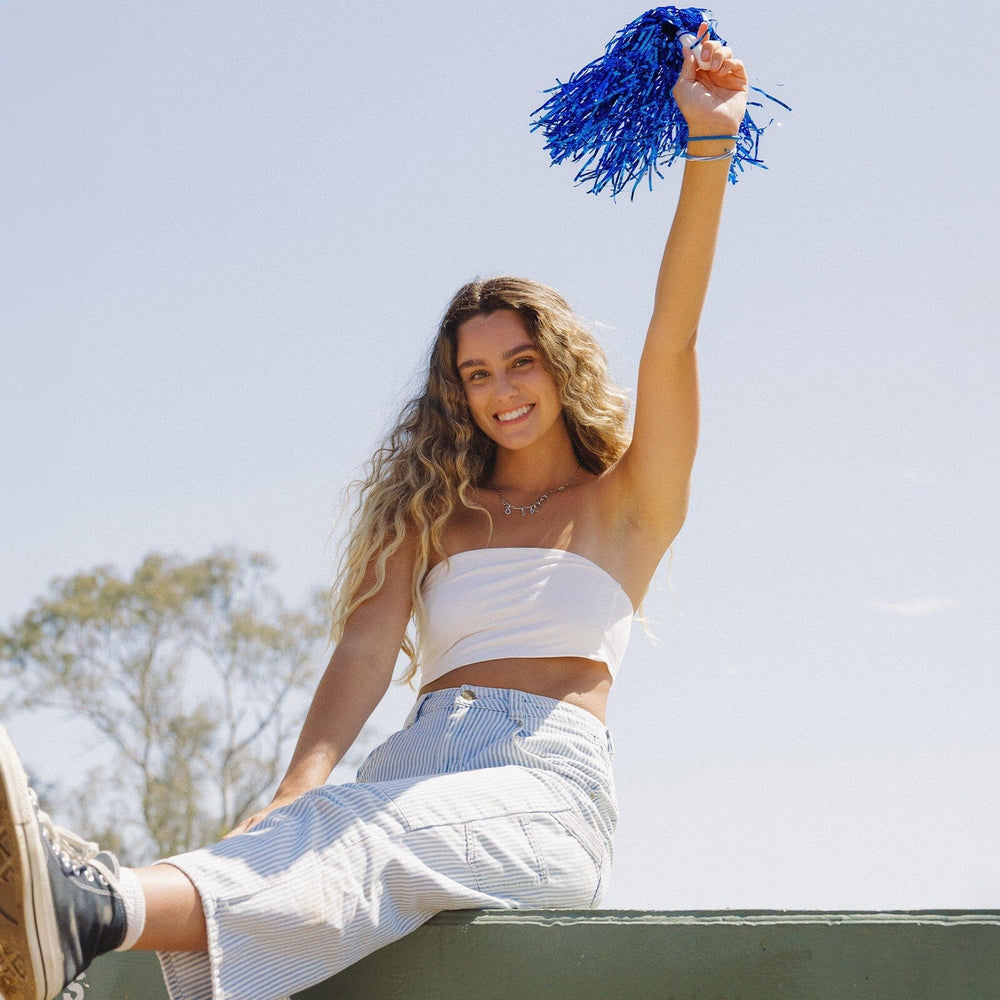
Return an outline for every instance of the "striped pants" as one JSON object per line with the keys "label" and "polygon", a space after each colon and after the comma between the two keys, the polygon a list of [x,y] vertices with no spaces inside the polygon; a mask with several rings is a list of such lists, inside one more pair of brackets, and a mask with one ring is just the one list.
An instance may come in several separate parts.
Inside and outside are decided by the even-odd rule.
{"label": "striped pants", "polygon": [[441,910],[488,907],[581,908],[597,905],[611,860],[611,837],[617,817],[612,778],[610,737],[604,725],[583,709],[515,690],[469,687],[433,692],[418,699],[403,728],[372,752],[359,770],[357,783],[321,787],[269,815],[250,832],[168,860],[190,878],[200,893],[208,928],[208,953],[160,953],[160,959],[171,1000],[277,1000],[320,981],[414,929]]}

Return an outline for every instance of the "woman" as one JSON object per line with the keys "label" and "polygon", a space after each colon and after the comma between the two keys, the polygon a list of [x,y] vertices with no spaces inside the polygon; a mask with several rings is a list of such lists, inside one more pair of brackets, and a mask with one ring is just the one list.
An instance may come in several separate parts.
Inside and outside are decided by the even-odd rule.
{"label": "woman", "polygon": [[[158,950],[172,997],[269,1000],[303,989],[409,931],[442,909],[489,907],[589,907],[600,899],[616,817],[604,710],[635,607],[684,519],[697,434],[696,331],[707,287],[734,137],[744,114],[747,88],[745,69],[720,42],[689,51],[673,94],[689,125],[692,146],[656,289],[654,309],[641,359],[632,438],[625,435],[623,399],[608,385],[602,354],[555,292],[516,278],[479,282],[462,289],[451,304],[434,345],[426,390],[407,410],[364,484],[335,613],[337,646],[316,693],[291,762],[272,802],[220,843],[135,872],[57,827],[38,811],[13,750],[0,729],[0,845],[14,861],[0,881],[0,991],[7,1000],[51,998],[103,951],[133,947]],[[323,784],[387,689],[400,646],[420,659],[421,693],[405,727],[370,755],[353,786]],[[405,635],[411,618],[417,623],[418,648]]]}

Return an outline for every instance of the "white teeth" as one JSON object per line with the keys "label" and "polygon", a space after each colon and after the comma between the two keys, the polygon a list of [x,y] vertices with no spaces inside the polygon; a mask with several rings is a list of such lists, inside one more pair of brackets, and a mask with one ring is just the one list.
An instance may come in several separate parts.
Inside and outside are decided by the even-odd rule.
{"label": "white teeth", "polygon": [[529,404],[516,410],[496,415],[498,420],[502,422],[507,422],[518,418],[528,413],[531,408]]}

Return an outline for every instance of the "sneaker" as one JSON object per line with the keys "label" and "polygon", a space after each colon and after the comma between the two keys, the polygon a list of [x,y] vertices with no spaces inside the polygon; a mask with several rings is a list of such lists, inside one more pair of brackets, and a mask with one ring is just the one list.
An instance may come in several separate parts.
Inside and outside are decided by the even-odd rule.
{"label": "sneaker", "polygon": [[123,902],[118,890],[118,861],[112,854],[54,825],[40,807],[6,732],[0,726],[0,996],[5,1000],[52,1000],[98,956],[121,945],[126,928]]}

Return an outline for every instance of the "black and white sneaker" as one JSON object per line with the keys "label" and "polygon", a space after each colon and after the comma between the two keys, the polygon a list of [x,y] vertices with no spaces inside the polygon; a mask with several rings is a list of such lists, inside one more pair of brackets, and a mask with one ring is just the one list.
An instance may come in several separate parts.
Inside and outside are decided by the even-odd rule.
{"label": "black and white sneaker", "polygon": [[5,730],[0,726],[0,996],[5,1000],[52,1000],[98,956],[119,946],[125,938],[126,924],[122,900],[118,890],[118,862],[110,852],[99,852],[97,846],[55,826],[41,809]]}

